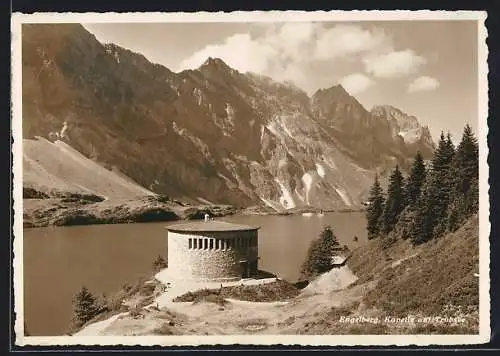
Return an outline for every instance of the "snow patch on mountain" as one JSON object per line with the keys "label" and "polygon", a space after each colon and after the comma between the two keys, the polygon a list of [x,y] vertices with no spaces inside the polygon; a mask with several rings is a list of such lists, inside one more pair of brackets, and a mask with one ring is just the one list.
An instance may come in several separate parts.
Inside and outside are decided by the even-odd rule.
{"label": "snow patch on mountain", "polygon": [[67,121],[64,121],[61,130],[58,132],[50,132],[48,136],[51,140],[65,139],[69,138],[67,136],[68,125]]}
{"label": "snow patch on mountain", "polygon": [[282,210],[282,207],[281,207],[277,204],[271,200],[269,199],[267,199],[261,196],[258,197],[263,201],[265,205],[275,210],[275,211],[279,211]]}
{"label": "snow patch on mountain", "polygon": [[218,116],[214,113],[212,113],[212,117],[214,118],[214,122],[216,126],[220,128],[224,136],[231,136],[235,129],[234,114],[234,110],[231,106],[230,104],[226,103],[225,109],[226,115],[222,117]]}
{"label": "snow patch on mountain", "polygon": [[238,187],[234,182],[227,177],[221,173],[220,172],[216,174],[226,182],[227,187],[230,189],[237,189]]}
{"label": "snow patch on mountain", "polygon": [[280,168],[284,167],[287,163],[287,162],[286,158],[283,158],[279,160],[278,163],[278,168]]}
{"label": "snow patch on mountain", "polygon": [[397,134],[402,137],[406,144],[407,143],[414,143],[418,141],[422,135],[422,131],[421,127],[416,129],[405,131],[401,131]]}
{"label": "snow patch on mountain", "polygon": [[202,91],[198,88],[194,88],[192,93],[193,95],[197,100],[197,105],[200,106],[201,106],[202,102]]}
{"label": "snow patch on mountain", "polygon": [[393,137],[399,136],[402,137],[405,143],[414,143],[421,139],[424,134],[424,129],[420,124],[415,116],[409,115],[399,109],[389,105],[378,105],[373,107],[371,112],[374,117],[387,119],[390,126]]}
{"label": "snow patch on mountain", "polygon": [[325,164],[331,168],[336,170],[337,169],[337,165],[336,164],[330,157],[328,157],[324,159]]}
{"label": "snow patch on mountain", "polygon": [[233,121],[234,119],[234,110],[230,104],[228,103],[226,103],[225,108],[226,115],[229,120]]}
{"label": "snow patch on mountain", "polygon": [[261,129],[260,140],[261,144],[262,144],[264,136],[265,127],[262,125],[261,124]]}
{"label": "snow patch on mountain", "polygon": [[294,190],[294,192],[298,199],[304,204],[306,204],[306,200],[305,196],[298,191],[297,186]]}
{"label": "snow patch on mountain", "polygon": [[345,190],[341,187],[335,187],[335,189],[338,195],[340,196],[344,203],[348,206],[352,206],[352,203],[347,194]]}
{"label": "snow patch on mountain", "polygon": [[268,123],[265,127],[274,135],[278,137],[281,136],[278,133],[278,132],[275,127],[276,125],[276,123],[274,122],[270,122],[272,123]]}
{"label": "snow patch on mountain", "polygon": [[294,136],[290,130],[287,126],[286,123],[286,118],[285,116],[282,116],[278,117],[277,121],[283,130],[290,138],[294,139]]}
{"label": "snow patch on mountain", "polygon": [[62,138],[66,138],[66,134],[68,127],[68,125],[66,121],[63,124],[63,126],[59,134],[59,137]]}
{"label": "snow patch on mountain", "polygon": [[304,184],[305,188],[305,200],[307,205],[309,205],[309,195],[311,188],[313,180],[313,178],[310,173],[306,172],[302,177],[302,180]]}
{"label": "snow patch on mountain", "polygon": [[318,174],[321,178],[324,178],[326,174],[324,168],[321,164],[317,163],[315,163],[316,169],[316,170]]}
{"label": "snow patch on mountain", "polygon": [[281,195],[279,199],[280,204],[284,207],[282,208],[288,209],[295,208],[296,206],[295,202],[291,193],[284,183],[280,181],[280,180],[276,178],[275,180],[276,182],[279,186],[281,190]]}

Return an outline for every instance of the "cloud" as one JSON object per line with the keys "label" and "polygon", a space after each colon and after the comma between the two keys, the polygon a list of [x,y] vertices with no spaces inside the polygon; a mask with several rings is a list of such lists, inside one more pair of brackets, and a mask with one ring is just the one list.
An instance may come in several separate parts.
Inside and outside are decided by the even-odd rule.
{"label": "cloud", "polygon": [[411,93],[413,92],[426,91],[431,91],[437,89],[440,85],[439,81],[437,79],[427,76],[420,76],[408,85],[407,91]]}
{"label": "cloud", "polygon": [[363,60],[366,72],[370,73],[376,77],[385,78],[395,78],[410,74],[416,71],[419,67],[427,62],[426,59],[420,56],[416,55],[414,51],[409,49],[401,51],[394,51],[384,54],[367,56]]}
{"label": "cloud", "polygon": [[[317,80],[311,81],[311,74],[316,73],[319,67],[328,68],[321,81],[326,83],[329,77],[334,78],[342,75],[342,60],[352,66],[358,66],[360,71],[365,67],[366,72],[376,77],[390,77],[409,73],[425,61],[410,50],[395,52],[393,47],[392,38],[379,28],[365,28],[359,25],[347,24],[340,24],[329,26],[323,23],[301,22],[290,22],[292,23],[256,25],[246,33],[239,33],[228,37],[219,43],[211,43],[183,60],[177,70],[192,69],[198,68],[208,57],[221,58],[230,66],[242,72],[253,72],[265,75],[279,81],[290,81],[310,93],[317,89]],[[351,90],[360,90],[373,84],[371,79],[358,73],[356,76],[343,78],[351,85]]]}
{"label": "cloud", "polygon": [[374,84],[374,81],[365,75],[360,73],[355,73],[344,77],[340,81],[340,83],[344,88],[348,92],[352,95],[360,93],[366,90]]}
{"label": "cloud", "polygon": [[315,48],[314,59],[326,60],[339,57],[343,57],[375,50],[384,47],[390,47],[390,39],[383,31],[376,29],[370,31],[354,25],[349,25],[341,24],[324,31],[320,31]]}
{"label": "cloud", "polygon": [[242,71],[250,71],[260,73],[265,72],[268,67],[267,61],[277,55],[276,50],[269,44],[264,43],[252,40],[249,34],[236,34],[229,37],[221,44],[209,45],[198,51],[182,61],[178,69],[179,71],[187,69],[193,69],[197,68],[209,57],[213,57],[220,58],[226,62],[229,66]]}

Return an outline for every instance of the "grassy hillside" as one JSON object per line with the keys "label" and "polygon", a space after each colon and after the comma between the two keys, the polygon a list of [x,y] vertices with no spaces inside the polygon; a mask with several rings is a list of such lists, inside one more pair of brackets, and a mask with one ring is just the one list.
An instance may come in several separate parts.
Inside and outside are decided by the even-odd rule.
{"label": "grassy hillside", "polygon": [[408,315],[433,316],[443,317],[450,316],[463,316],[467,321],[457,328],[460,330],[477,331],[477,319],[479,303],[479,279],[476,275],[479,267],[479,238],[478,217],[476,214],[454,233],[450,233],[436,240],[414,247],[407,240],[400,240],[388,249],[382,249],[380,240],[374,240],[354,251],[348,265],[359,278],[357,285],[372,281],[376,285],[363,298],[364,309],[379,310],[381,314],[397,317],[404,317]]}

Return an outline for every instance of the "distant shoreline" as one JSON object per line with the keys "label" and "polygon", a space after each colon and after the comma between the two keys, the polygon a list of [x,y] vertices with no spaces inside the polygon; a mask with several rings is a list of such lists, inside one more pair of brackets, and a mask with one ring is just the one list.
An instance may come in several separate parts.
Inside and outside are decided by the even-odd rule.
{"label": "distant shoreline", "polygon": [[364,208],[322,209],[308,207],[291,209],[286,211],[274,211],[265,206],[239,207],[228,205],[192,205],[184,204],[176,200],[168,200],[158,197],[151,196],[126,200],[110,200],[98,201],[85,197],[59,198],[39,197],[23,199],[24,210],[23,215],[23,228],[34,228],[56,226],[70,226],[159,222],[203,219],[205,213],[215,218],[236,215],[250,216],[254,215],[271,216],[295,216],[305,214],[316,214],[338,212],[362,212]]}

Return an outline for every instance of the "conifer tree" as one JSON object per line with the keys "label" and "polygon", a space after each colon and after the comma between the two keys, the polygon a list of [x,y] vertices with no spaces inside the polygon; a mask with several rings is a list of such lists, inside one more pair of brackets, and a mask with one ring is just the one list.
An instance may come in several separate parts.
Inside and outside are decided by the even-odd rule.
{"label": "conifer tree", "polygon": [[438,148],[437,148],[432,161],[432,170],[433,174],[439,174],[448,170],[452,161],[454,154],[454,147],[449,134],[445,137],[443,132],[441,132],[440,139],[438,143]]}
{"label": "conifer tree", "polygon": [[394,227],[397,221],[400,214],[404,208],[403,180],[402,173],[397,165],[390,176],[386,202],[385,203],[384,210],[382,216],[382,232],[389,233]]}
{"label": "conifer tree", "polygon": [[440,235],[447,230],[448,212],[450,202],[452,183],[452,164],[455,151],[453,143],[449,134],[445,137],[443,131],[440,136],[440,139],[432,161],[432,168],[422,188],[420,197],[417,201],[416,213],[410,229],[411,240],[415,243],[422,243]]}
{"label": "conifer tree", "polygon": [[330,226],[326,226],[320,235],[319,239],[313,240],[309,247],[306,258],[301,268],[301,277],[308,279],[322,273],[326,272],[332,268],[332,257],[336,247],[340,246],[336,237],[331,227]]}
{"label": "conifer tree", "polygon": [[87,288],[84,285],[81,290],[76,294],[73,300],[74,308],[74,315],[73,315],[75,323],[80,326],[84,324],[96,316],[99,312],[99,307],[96,299],[93,294],[89,292]]}
{"label": "conifer tree", "polygon": [[[416,201],[413,213],[409,212],[403,221],[397,224],[415,244],[422,243],[442,235],[448,230],[454,231],[471,215],[478,211],[478,173],[478,144],[469,125],[465,126],[462,139],[456,150],[449,134],[445,137],[442,133],[432,161],[432,171],[426,173],[426,178],[419,197]],[[408,182],[408,196],[412,189]]]}
{"label": "conifer tree", "polygon": [[407,181],[405,192],[406,204],[412,207],[414,206],[421,193],[422,187],[424,183],[426,176],[426,170],[423,158],[419,150],[415,157],[411,168],[410,175]]}
{"label": "conifer tree", "polygon": [[433,178],[431,182],[433,183],[430,188],[430,194],[428,203],[433,205],[429,208],[428,212],[433,215],[434,225],[433,238],[442,235],[447,229],[448,210],[450,205],[451,193],[453,186],[453,176],[452,165],[455,153],[455,149],[449,133],[444,140],[442,134],[433,162],[432,172]]}
{"label": "conifer tree", "polygon": [[466,125],[463,132],[462,139],[457,149],[454,162],[455,176],[455,191],[465,194],[469,191],[474,181],[478,179],[478,158],[479,151],[477,139],[475,138],[469,125]]}
{"label": "conifer tree", "polygon": [[384,201],[383,190],[379,182],[377,174],[375,177],[374,183],[370,190],[368,202],[369,204],[366,215],[367,221],[368,238],[372,239],[378,236],[380,232],[380,224],[382,216],[384,209]]}
{"label": "conifer tree", "polygon": [[423,243],[429,240],[433,237],[433,232],[435,224],[435,217],[433,210],[432,188],[434,185],[433,176],[429,176],[426,180],[422,188],[421,194],[417,201],[414,215],[408,228],[409,232],[408,234],[413,244],[418,244]]}
{"label": "conifer tree", "polygon": [[455,154],[452,168],[453,188],[451,195],[451,202],[448,214],[448,230],[455,231],[464,220],[477,211],[478,207],[478,156],[479,152],[477,140],[474,136],[469,125],[466,125],[463,132],[462,139]]}

